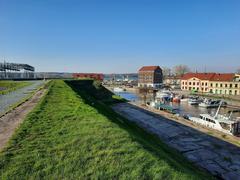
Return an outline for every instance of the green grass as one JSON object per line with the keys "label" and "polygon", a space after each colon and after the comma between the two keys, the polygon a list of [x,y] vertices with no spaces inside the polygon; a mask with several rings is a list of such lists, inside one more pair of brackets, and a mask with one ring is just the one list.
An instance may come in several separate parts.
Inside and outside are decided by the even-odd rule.
{"label": "green grass", "polygon": [[212,178],[207,174],[199,170],[183,158],[180,154],[169,148],[154,136],[149,134],[115,113],[108,105],[118,101],[112,98],[113,94],[101,86],[90,81],[59,81],[52,81],[48,92],[33,112],[31,112],[12,138],[7,147],[0,153],[0,178],[5,179],[106,179],[207,179]]}
{"label": "green grass", "polygon": [[22,88],[31,84],[30,82],[22,81],[0,81],[0,95],[2,94],[6,94],[8,93],[16,90]]}

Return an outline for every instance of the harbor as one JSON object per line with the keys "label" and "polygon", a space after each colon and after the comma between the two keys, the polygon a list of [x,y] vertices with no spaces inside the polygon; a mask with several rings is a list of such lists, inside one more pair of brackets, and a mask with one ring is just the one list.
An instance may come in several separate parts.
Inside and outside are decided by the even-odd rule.
{"label": "harbor", "polygon": [[[197,105],[193,105],[189,104],[187,100],[186,101],[182,101],[179,103],[169,102],[165,103],[176,109],[178,109],[178,113],[182,115],[199,116],[197,115],[205,113],[212,114],[216,113],[217,108],[208,108],[200,107]],[[141,94],[136,93],[127,91],[124,91],[120,92],[116,92],[114,93],[126,99],[139,105],[143,103],[144,101],[144,100]],[[226,114],[232,111],[232,110],[235,111],[232,108],[224,107],[222,109],[221,107],[220,113],[225,114]],[[234,114],[233,112],[233,117],[238,117],[240,116],[240,112],[235,112]],[[147,98],[147,101],[151,101],[151,98]]]}

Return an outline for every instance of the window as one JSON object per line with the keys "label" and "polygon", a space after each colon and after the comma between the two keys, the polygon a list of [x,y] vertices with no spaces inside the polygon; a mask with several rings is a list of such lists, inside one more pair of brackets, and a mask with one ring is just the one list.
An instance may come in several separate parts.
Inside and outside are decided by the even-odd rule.
{"label": "window", "polygon": [[199,82],[197,82],[197,85],[199,85]]}
{"label": "window", "polygon": [[218,87],[218,83],[216,83],[216,87]]}
{"label": "window", "polygon": [[227,84],[225,84],[225,87],[227,87]]}
{"label": "window", "polygon": [[193,82],[193,85],[195,85],[195,82]]}
{"label": "window", "polygon": [[215,91],[215,94],[219,93],[218,92],[217,88]]}
{"label": "window", "polygon": [[232,90],[229,90],[229,94],[231,95],[232,94]]}
{"label": "window", "polygon": [[235,90],[235,95],[237,95],[237,90]]}
{"label": "window", "polygon": [[191,90],[191,87],[189,87],[189,90]]}
{"label": "window", "polygon": [[207,86],[207,83],[205,83],[205,86]]}
{"label": "window", "polygon": [[205,90],[206,92],[208,88],[205,88]]}
{"label": "window", "polygon": [[212,87],[213,85],[211,82],[210,86]]}
{"label": "window", "polygon": [[239,87],[238,86],[238,84],[235,84],[235,88]]}
{"label": "window", "polygon": [[185,85],[187,85],[187,82],[185,82]]}
{"label": "window", "polygon": [[222,84],[220,84],[220,87],[222,87]]}
{"label": "window", "polygon": [[204,83],[202,83],[202,86],[204,86]]}
{"label": "window", "polygon": [[202,88],[202,91],[204,91],[204,88]]}
{"label": "window", "polygon": [[230,84],[230,88],[232,88],[232,84]]}
{"label": "window", "polygon": [[189,82],[189,85],[191,85],[191,82]]}

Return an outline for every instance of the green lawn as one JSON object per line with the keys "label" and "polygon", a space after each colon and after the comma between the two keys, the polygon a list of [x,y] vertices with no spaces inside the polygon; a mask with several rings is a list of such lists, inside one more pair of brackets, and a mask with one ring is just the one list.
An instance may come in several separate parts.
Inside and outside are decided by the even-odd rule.
{"label": "green lawn", "polygon": [[212,177],[199,170],[187,161],[178,153],[169,148],[158,140],[155,136],[149,134],[115,113],[109,108],[109,104],[119,101],[113,98],[112,94],[98,84],[91,81],[59,81],[52,81],[48,93],[38,106],[28,116],[9,143],[8,147],[0,154],[0,171],[2,179],[84,179],[88,178],[101,179],[153,179],[208,179]]}
{"label": "green lawn", "polygon": [[0,95],[2,94],[6,94],[15,90],[26,86],[31,84],[30,82],[22,81],[0,81]]}

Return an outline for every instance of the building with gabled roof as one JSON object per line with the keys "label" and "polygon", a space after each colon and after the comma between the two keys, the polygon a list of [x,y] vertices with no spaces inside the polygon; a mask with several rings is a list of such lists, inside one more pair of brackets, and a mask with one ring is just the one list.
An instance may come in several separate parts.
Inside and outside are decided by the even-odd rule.
{"label": "building with gabled roof", "polygon": [[238,74],[230,73],[187,73],[182,76],[181,81],[181,89],[183,90],[190,91],[194,91],[206,93],[222,94],[229,95],[240,95],[240,79]]}
{"label": "building with gabled roof", "polygon": [[140,68],[138,72],[138,87],[147,88],[159,88],[162,84],[163,79],[162,70],[159,66],[144,66]]}

